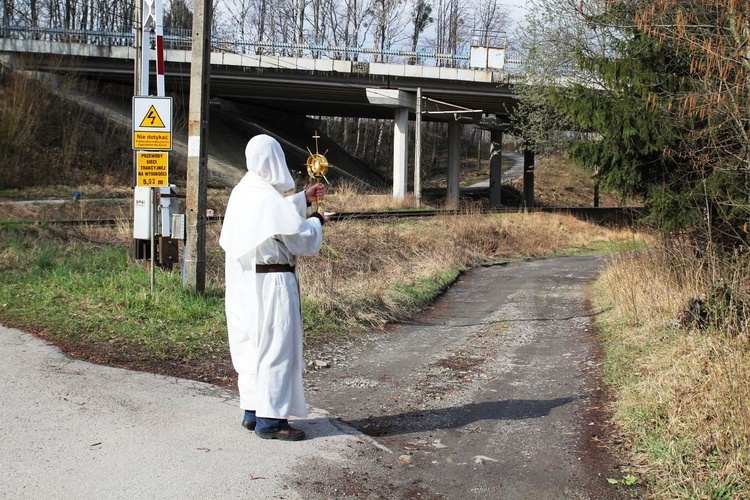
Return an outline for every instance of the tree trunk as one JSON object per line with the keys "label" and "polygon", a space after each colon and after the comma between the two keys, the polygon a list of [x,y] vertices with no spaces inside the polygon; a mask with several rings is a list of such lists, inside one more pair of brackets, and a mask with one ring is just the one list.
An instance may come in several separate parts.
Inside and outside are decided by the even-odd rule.
{"label": "tree trunk", "polygon": [[297,34],[298,44],[301,46],[298,50],[298,57],[302,57],[304,55],[301,47],[304,42],[304,22],[305,8],[306,4],[305,0],[299,0],[299,9],[298,24],[297,28],[298,32]]}
{"label": "tree trunk", "polygon": [[374,164],[377,168],[378,164],[379,166],[381,147],[382,149],[383,136],[385,128],[384,124],[382,120],[377,120],[377,129],[378,127],[377,140],[376,145],[374,153]]}

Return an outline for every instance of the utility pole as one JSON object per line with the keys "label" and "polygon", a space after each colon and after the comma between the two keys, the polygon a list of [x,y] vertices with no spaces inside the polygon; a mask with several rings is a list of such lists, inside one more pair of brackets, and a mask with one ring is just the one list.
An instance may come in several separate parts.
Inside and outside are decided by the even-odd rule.
{"label": "utility pole", "polygon": [[207,183],[207,143],[208,139],[210,55],[211,18],[210,13],[211,3],[205,0],[194,0],[190,96],[189,100],[188,133],[187,185],[186,200],[186,241],[185,248],[183,285],[197,292],[203,292],[205,288],[206,264],[206,205]]}
{"label": "utility pole", "polygon": [[[143,28],[142,17],[142,0],[135,1],[135,7],[133,19],[134,33],[134,47],[135,51],[134,68],[134,91],[136,95],[140,94],[142,74],[141,73],[142,66],[141,62],[142,54],[142,32]],[[136,168],[137,160],[137,151],[133,149],[133,161],[132,184],[136,190],[137,182],[137,172]]]}
{"label": "utility pole", "polygon": [[421,87],[417,87],[416,108],[415,135],[415,155],[414,178],[414,198],[416,207],[421,207],[421,138],[422,116],[422,98]]}

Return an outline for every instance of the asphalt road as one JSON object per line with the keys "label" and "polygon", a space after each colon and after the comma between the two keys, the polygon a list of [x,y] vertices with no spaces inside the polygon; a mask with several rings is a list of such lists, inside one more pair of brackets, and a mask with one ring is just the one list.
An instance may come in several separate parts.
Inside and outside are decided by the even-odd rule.
{"label": "asphalt road", "polygon": [[339,460],[343,451],[364,443],[351,429],[314,410],[308,419],[298,424],[311,436],[308,440],[296,443],[262,440],[240,426],[242,413],[238,408],[238,395],[233,391],[198,382],[113,368],[70,359],[56,348],[33,336],[0,326],[0,499],[307,499],[292,487],[297,468],[314,460]]}
{"label": "asphalt road", "polygon": [[[597,412],[601,390],[592,321],[594,313],[587,306],[585,289],[603,262],[589,255],[524,262],[476,269],[464,276],[436,305],[434,309],[411,324],[397,325],[386,333],[374,334],[337,352],[327,353],[333,367],[308,374],[309,400],[374,439],[382,448],[379,454],[369,457],[388,472],[372,482],[388,485],[396,498],[566,499],[575,498],[614,498],[616,493],[605,479],[619,476],[613,462],[593,440],[602,429]],[[371,476],[380,468],[373,465]]]}
{"label": "asphalt road", "polygon": [[482,268],[467,273],[429,312],[411,324],[399,325],[328,352],[310,353],[332,365],[306,373],[311,417],[296,424],[307,432],[310,439],[295,443],[261,440],[241,427],[235,391],[187,380],[128,371],[74,360],[32,335],[0,326],[0,498],[100,498],[129,499],[182,498],[312,499],[345,498],[550,499],[615,497],[605,478],[616,475],[606,454],[592,445],[598,392],[597,367],[591,310],[587,309],[584,290],[602,262],[594,257],[568,257]]}

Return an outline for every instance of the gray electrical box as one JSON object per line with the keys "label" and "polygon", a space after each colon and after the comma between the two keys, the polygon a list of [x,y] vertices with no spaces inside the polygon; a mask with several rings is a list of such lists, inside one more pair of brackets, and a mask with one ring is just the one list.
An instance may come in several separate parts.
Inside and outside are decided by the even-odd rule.
{"label": "gray electrical box", "polygon": [[173,214],[171,217],[171,238],[179,240],[185,240],[185,214]]}
{"label": "gray electrical box", "polygon": [[173,184],[168,187],[159,188],[160,210],[161,215],[159,224],[160,228],[160,234],[165,237],[172,237],[171,226],[171,222],[172,216],[179,213],[179,209],[177,191],[177,186]]}

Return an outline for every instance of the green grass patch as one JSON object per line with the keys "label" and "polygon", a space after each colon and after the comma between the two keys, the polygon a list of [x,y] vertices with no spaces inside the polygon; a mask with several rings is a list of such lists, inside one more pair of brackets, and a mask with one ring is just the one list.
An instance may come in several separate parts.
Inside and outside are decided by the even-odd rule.
{"label": "green grass patch", "polygon": [[416,282],[412,284],[395,284],[390,294],[392,300],[396,301],[400,307],[408,311],[417,311],[422,309],[448,288],[460,274],[460,270],[456,269],[448,269],[433,276],[421,278]]}
{"label": "green grass patch", "polygon": [[306,346],[312,344],[329,342],[344,338],[349,334],[348,330],[341,322],[337,320],[333,312],[322,304],[303,296],[302,301],[302,310],[304,330],[304,337]]}
{"label": "green grass patch", "polygon": [[[223,289],[210,290],[202,294],[192,293],[183,286],[180,273],[156,270],[153,294],[150,288],[150,269],[132,260],[126,249],[95,245],[88,242],[71,242],[45,227],[3,222],[0,249],[0,319],[15,326],[43,332],[51,340],[78,344],[103,345],[140,352],[156,359],[191,359],[200,355],[226,353],[227,347]],[[311,345],[343,339],[366,327],[383,326],[383,316],[375,313],[384,310],[384,297],[365,297],[346,304],[325,304],[303,297],[303,317],[306,344]],[[399,316],[399,311],[417,312],[448,287],[458,275],[458,270],[449,270],[409,285],[396,285],[387,291],[391,320]]]}
{"label": "green grass patch", "polygon": [[3,261],[13,261],[14,267],[3,265],[0,274],[0,317],[12,324],[43,330],[51,339],[92,343],[112,343],[134,347],[158,358],[179,356],[190,358],[200,353],[225,351],[226,331],[223,308],[223,294],[216,291],[200,294],[192,293],[182,286],[180,274],[157,270],[155,277],[154,293],[150,292],[150,275],[148,269],[130,260],[125,249],[77,244],[45,242],[30,246],[17,232],[15,237],[5,230],[2,248]]}

